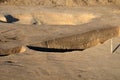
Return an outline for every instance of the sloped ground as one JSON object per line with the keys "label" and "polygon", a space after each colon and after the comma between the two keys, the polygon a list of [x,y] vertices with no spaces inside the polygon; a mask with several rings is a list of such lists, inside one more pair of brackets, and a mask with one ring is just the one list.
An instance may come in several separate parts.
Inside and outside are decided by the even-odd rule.
{"label": "sloped ground", "polygon": [[[111,53],[111,40],[108,40],[104,43],[91,48],[89,48],[83,51],[62,51],[64,52],[57,51],[41,50],[38,44],[40,40],[47,40],[52,39],[54,43],[54,38],[64,37],[62,40],[66,37],[73,35],[75,36],[78,35],[78,32],[86,32],[91,30],[95,30],[102,34],[103,37],[105,35],[101,32],[98,30],[101,28],[107,27],[109,30],[109,27],[119,27],[120,25],[120,12],[119,7],[115,6],[120,3],[119,2],[119,0],[116,0],[117,2],[110,0],[93,0],[86,2],[83,0],[68,0],[70,1],[65,0],[43,0],[36,0],[23,0],[15,0],[17,2],[14,2],[14,0],[10,0],[8,2],[4,2],[4,4],[2,3],[0,7],[0,44],[4,42],[4,43],[18,41],[22,41],[24,45],[27,49],[26,52],[16,54],[12,54],[16,51],[12,50],[11,55],[7,56],[0,56],[0,80],[119,80],[120,78],[120,62],[119,64],[120,56],[120,38],[118,37],[114,38],[112,38],[113,43],[113,49],[114,53]],[[108,34],[109,35],[104,38],[107,38],[112,35],[112,37],[115,37],[115,36],[117,32],[117,36],[120,36],[120,32],[119,28],[114,31]],[[25,46],[30,44],[32,43],[32,45],[38,46],[38,50]],[[32,7],[31,5],[38,5],[38,4],[45,7],[36,6]],[[78,8],[67,8],[71,6],[77,7]],[[22,6],[9,6],[11,5],[24,5]],[[88,5],[83,7],[78,7],[82,5]],[[8,4],[10,5],[5,6],[3,5]],[[90,6],[92,5],[98,5],[96,6]],[[100,5],[108,5],[106,6],[102,6]],[[61,5],[63,6],[58,8],[58,6],[62,6]],[[50,6],[51,7],[46,7],[46,6]],[[39,3],[39,1],[41,2],[43,3]],[[92,35],[96,35],[98,34],[94,34]],[[73,40],[77,40],[77,37],[76,39]],[[63,4],[61,3],[63,1]],[[74,2],[77,1],[77,3]],[[95,39],[98,40],[98,38]],[[65,1],[68,3],[64,2]],[[84,4],[82,3],[85,2]],[[28,5],[30,6],[25,6]],[[52,8],[55,7],[57,8]],[[72,37],[71,40],[72,42]],[[86,41],[89,39],[85,40]]]}
{"label": "sloped ground", "polygon": [[[82,52],[80,51],[76,51],[64,53],[44,52],[35,51],[28,49],[27,50],[25,53],[21,54],[12,55],[4,57],[0,57],[0,80],[7,80],[5,79],[14,80],[34,80],[32,79],[39,80],[44,80],[42,79],[48,80],[52,80],[50,79],[57,80],[61,80],[59,79],[66,80],[97,80],[119,80],[120,78],[120,68],[119,70],[120,65],[119,61],[120,57],[120,49],[119,49],[113,54],[110,53],[110,41],[108,41],[101,45],[97,46],[93,48],[88,49]],[[116,38],[114,41],[114,43],[119,42],[120,38]],[[115,43],[114,46],[116,46]]]}

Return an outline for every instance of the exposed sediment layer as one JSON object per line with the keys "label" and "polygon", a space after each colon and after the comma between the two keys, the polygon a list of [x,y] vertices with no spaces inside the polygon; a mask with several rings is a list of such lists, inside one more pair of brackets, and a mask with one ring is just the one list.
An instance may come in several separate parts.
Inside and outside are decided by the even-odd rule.
{"label": "exposed sediment layer", "polygon": [[[29,46],[33,46],[45,48],[63,49],[86,49],[94,46],[98,44],[104,43],[105,41],[114,37],[116,37],[120,36],[120,27],[118,26],[112,26],[100,23],[97,23],[97,25],[93,23],[91,24],[89,24],[77,26],[42,26],[40,27],[36,26],[32,26],[16,25],[18,26],[16,30],[10,31],[13,33],[17,31],[17,29],[23,32],[24,35],[16,34],[14,34],[12,35],[19,36],[19,38],[16,38],[16,41],[22,41],[23,44]],[[1,27],[1,30],[4,29],[10,30],[15,28],[17,26],[13,24],[9,24],[5,23],[6,24],[1,23],[6,27]],[[8,43],[10,41],[11,41],[12,36],[11,38],[7,38]],[[9,26],[11,26],[12,27],[7,27]],[[5,37],[5,34],[4,35]]]}
{"label": "exposed sediment layer", "polygon": [[[120,36],[120,27],[118,26],[112,26],[106,25],[101,24],[101,26],[103,25],[103,27],[95,27],[96,26],[91,27],[87,25],[82,26],[44,26],[44,27],[30,26],[32,27],[28,26],[24,27],[23,25],[18,25],[20,26],[15,29],[15,28],[16,26],[16,24],[12,24],[10,25],[14,27],[1,27],[1,30],[3,30],[7,29],[9,32],[6,33],[8,34],[4,34],[1,36],[8,36],[9,33],[9,37],[3,37],[7,39],[7,42],[13,41],[15,41],[10,39],[12,39],[16,36],[19,38],[15,38],[16,41],[20,41],[26,45],[41,47],[48,48],[65,49],[86,49],[94,46],[98,44],[100,44],[111,38]],[[12,34],[18,31],[22,31],[22,33],[16,34]],[[9,31],[10,28],[10,30],[14,29],[13,31]],[[13,35],[10,35],[11,34]]]}
{"label": "exposed sediment layer", "polygon": [[94,30],[89,31],[84,33],[72,35],[64,37],[57,38],[49,40],[46,40],[36,45],[33,46],[35,46],[39,45],[39,47],[49,48],[62,49],[80,49],[80,50],[89,48],[94,46],[100,44],[104,43],[105,41],[114,37],[120,36],[120,27],[111,27],[109,28],[105,28]]}

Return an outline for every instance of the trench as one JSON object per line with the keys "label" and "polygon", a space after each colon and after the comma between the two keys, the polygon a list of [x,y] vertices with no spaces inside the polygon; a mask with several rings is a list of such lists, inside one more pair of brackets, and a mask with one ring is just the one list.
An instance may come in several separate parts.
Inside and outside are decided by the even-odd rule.
{"label": "trench", "polygon": [[[78,33],[74,35],[71,35],[71,34],[66,37],[54,38],[55,39],[46,40],[36,44],[28,45],[26,46],[30,49],[38,51],[47,52],[65,52],[78,51],[82,51],[86,49],[97,45],[100,44],[104,43],[105,41],[114,37],[116,37],[120,35],[120,28],[118,27],[108,27],[110,28],[106,28],[98,29],[83,33]],[[15,24],[35,25],[56,25],[56,27],[60,25],[62,26],[65,25],[71,25],[71,26],[84,24],[88,23],[97,18],[99,16],[91,13],[77,13],[57,12],[44,12],[43,10],[43,12],[24,14],[9,14],[1,16],[0,17],[0,22]],[[46,44],[47,42],[47,46]]]}
{"label": "trench", "polygon": [[0,17],[0,22],[9,23],[21,24],[30,25],[79,25],[88,23],[97,18],[98,18],[98,15],[92,14],[94,13],[80,12],[67,12],[61,11],[63,12],[50,11],[52,12],[48,11],[39,11],[41,12],[29,13],[24,13],[8,14],[1,14]]}
{"label": "trench", "polygon": [[32,46],[27,46],[28,48],[36,51],[45,52],[53,52],[62,53],[66,52],[79,51],[83,51],[85,49],[63,49],[51,48],[40,47]]}

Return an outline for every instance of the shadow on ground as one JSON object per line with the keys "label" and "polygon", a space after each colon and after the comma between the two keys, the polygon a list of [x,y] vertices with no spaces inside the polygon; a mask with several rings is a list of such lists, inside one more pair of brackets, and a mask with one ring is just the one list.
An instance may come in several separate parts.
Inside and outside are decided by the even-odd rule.
{"label": "shadow on ground", "polygon": [[11,15],[5,15],[5,17],[7,21],[7,23],[11,23],[19,21],[19,19],[15,18]]}
{"label": "shadow on ground", "polygon": [[83,51],[85,49],[61,49],[49,48],[39,47],[31,46],[27,46],[28,48],[36,51],[47,52],[58,52],[59,53],[66,52],[79,51]]}

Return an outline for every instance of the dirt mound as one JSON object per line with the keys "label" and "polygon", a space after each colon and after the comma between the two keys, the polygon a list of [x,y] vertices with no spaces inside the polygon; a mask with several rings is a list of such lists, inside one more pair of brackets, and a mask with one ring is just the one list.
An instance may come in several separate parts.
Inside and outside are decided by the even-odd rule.
{"label": "dirt mound", "polygon": [[47,6],[73,6],[71,7],[76,6],[80,6],[89,5],[87,6],[92,5],[105,5],[114,4],[119,5],[120,3],[120,1],[118,0],[0,0],[1,2],[1,3],[13,5],[32,5]]}

